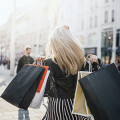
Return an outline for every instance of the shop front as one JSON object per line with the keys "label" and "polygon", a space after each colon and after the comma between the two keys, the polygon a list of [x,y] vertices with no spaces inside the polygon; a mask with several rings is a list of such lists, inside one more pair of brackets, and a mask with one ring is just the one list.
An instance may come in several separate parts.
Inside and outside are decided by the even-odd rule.
{"label": "shop front", "polygon": [[85,57],[89,54],[97,55],[97,47],[91,47],[89,48],[84,48],[85,53]]}
{"label": "shop front", "polygon": [[[102,33],[102,37],[101,48],[101,56],[103,63],[108,64],[112,63],[112,54],[113,40],[113,29],[106,29],[108,30],[104,30]],[[120,29],[117,30],[116,41],[116,60],[120,60]]]}

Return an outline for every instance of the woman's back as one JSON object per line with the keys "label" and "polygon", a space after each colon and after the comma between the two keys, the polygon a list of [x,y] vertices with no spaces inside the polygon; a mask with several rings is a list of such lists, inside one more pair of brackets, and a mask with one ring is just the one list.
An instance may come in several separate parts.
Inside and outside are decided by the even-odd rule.
{"label": "woman's back", "polygon": [[49,96],[48,99],[49,99],[48,108],[43,120],[86,120],[90,120],[90,118],[72,114],[72,109],[74,100],[75,88],[76,88],[77,76],[78,71],[82,69],[85,65],[86,67],[86,60],[82,51],[79,41],[74,37],[70,31],[68,26],[60,26],[62,27],[57,27],[53,32],[48,43],[46,47],[46,58],[52,58],[50,59],[45,60],[45,65],[49,66],[50,72],[50,74],[48,80],[50,83],[50,88],[48,96]]}
{"label": "woman's back", "polygon": [[66,76],[65,72],[63,72],[60,68],[57,63],[53,62],[51,59],[47,59],[45,62],[45,64],[49,66],[50,68],[51,73],[52,75],[50,76],[53,76],[48,79],[50,79],[50,83],[54,85],[54,86],[51,90],[49,95],[52,97],[58,98],[62,98],[66,99],[70,98],[74,98],[75,89],[77,80],[77,74],[73,75]]}

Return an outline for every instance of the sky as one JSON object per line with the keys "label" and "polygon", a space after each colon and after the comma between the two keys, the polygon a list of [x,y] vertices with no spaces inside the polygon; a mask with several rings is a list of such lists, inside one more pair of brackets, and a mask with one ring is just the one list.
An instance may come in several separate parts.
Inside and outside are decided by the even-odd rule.
{"label": "sky", "polygon": [[[13,10],[14,2],[14,0],[0,0],[0,25],[4,24],[4,22],[5,24],[8,19]],[[16,0],[16,8],[21,8],[25,7],[28,3],[32,1],[33,0]]]}

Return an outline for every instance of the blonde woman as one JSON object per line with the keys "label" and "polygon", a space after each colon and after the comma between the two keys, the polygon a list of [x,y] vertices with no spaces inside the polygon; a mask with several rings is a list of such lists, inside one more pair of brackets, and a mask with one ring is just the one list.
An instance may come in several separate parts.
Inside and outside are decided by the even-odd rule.
{"label": "blonde woman", "polygon": [[[46,47],[46,56],[45,65],[48,65],[50,69],[51,73],[49,77],[50,83],[50,89],[48,95],[49,96],[48,99],[49,99],[48,108],[43,120],[90,120],[90,118],[77,115],[74,115],[70,112],[72,112],[72,108],[75,91],[77,79],[77,72],[86,68],[87,64],[86,59],[85,59],[79,43],[75,38],[70,31],[68,26],[61,26],[63,27],[58,27],[54,30]],[[89,56],[91,62],[98,62],[96,56],[92,55]]]}

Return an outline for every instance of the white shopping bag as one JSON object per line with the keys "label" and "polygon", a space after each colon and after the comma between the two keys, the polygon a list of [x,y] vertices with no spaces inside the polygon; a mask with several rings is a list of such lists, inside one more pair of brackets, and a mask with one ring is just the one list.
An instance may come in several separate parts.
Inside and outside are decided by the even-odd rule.
{"label": "white shopping bag", "polygon": [[48,70],[46,75],[42,86],[40,92],[36,92],[36,93],[29,107],[36,109],[39,109],[41,105],[43,98],[45,90],[48,77],[50,73],[50,70]]}

